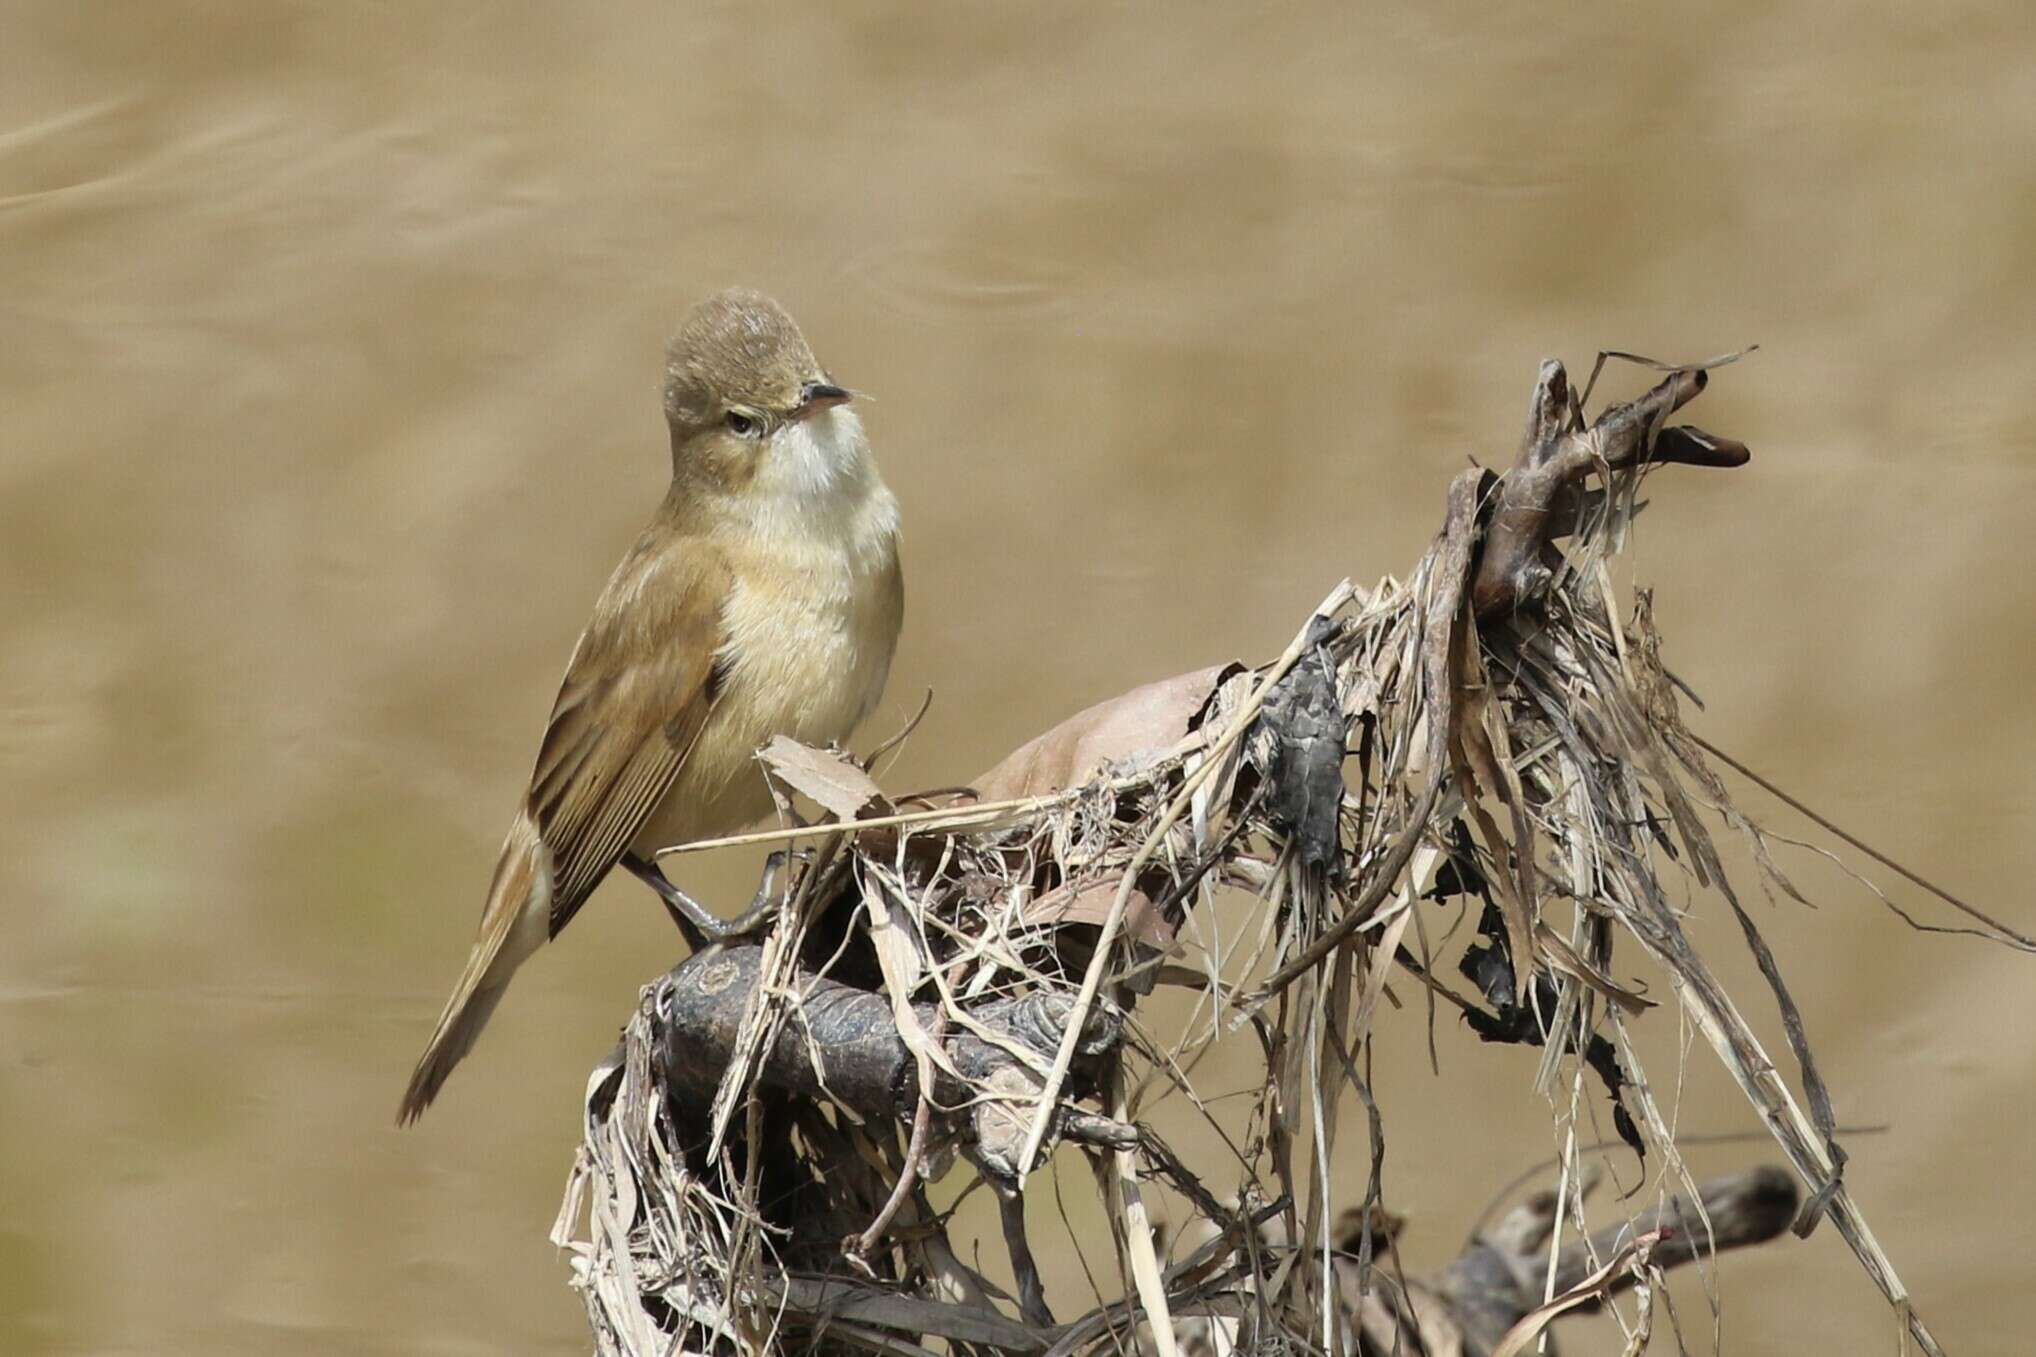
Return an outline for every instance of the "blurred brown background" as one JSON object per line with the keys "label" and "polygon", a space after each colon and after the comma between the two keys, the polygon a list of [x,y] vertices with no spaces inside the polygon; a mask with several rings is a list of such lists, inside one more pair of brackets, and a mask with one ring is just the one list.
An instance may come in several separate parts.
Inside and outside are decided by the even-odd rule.
{"label": "blurred brown background", "polygon": [[[1683,359],[1760,341],[1691,414],[1755,447],[1746,472],[1661,476],[1629,574],[1656,587],[1671,661],[1710,701],[1697,727],[1867,836],[2028,927],[2036,790],[2028,520],[2036,479],[2036,66],[2029,6],[1611,10],[1559,32],[1530,10],[1463,6],[1413,19],[1236,7],[765,11],[678,5],[26,4],[0,6],[0,890],[0,1351],[78,1353],[579,1352],[584,1320],[546,1235],[569,1162],[582,1077],[677,942],[647,892],[619,882],[534,966],[421,1128],[393,1130],[394,1100],[458,964],[557,678],[593,594],[662,491],[659,345],[686,304],[737,279],[781,296],[839,377],[878,396],[865,415],[906,512],[910,615],[880,729],[938,693],[892,784],[955,782],[1068,710],[1150,676],[1276,650],[1331,583],[1407,568],[1435,526],[1450,473],[1510,453],[1538,358],[1620,346]],[[1850,1181],[1939,1334],[1960,1353],[2021,1347],[2036,1324],[2030,1101],[2036,962],[1968,941],[1915,937],[1841,876],[1793,857],[1823,909],[1762,908],[1847,1120],[1894,1127],[1855,1143]],[[1381,1020],[1390,1201],[1413,1216],[1409,1265],[1440,1262],[1491,1187],[1553,1147],[1530,1056],[1486,1051],[1448,1024],[1434,1078],[1413,1010]],[[1894,1349],[1888,1314],[1831,1229],[1722,1266],[1729,1352]],[[1689,1057],[1681,1126],[1708,1133],[1752,1124],[1700,1045]],[[754,856],[687,862],[709,897],[747,896]],[[1709,1170],[1773,1156],[1754,1144],[1695,1156]],[[1079,1310],[1080,1275],[1060,1256],[1054,1295]],[[1683,1290],[1692,1346],[1708,1348],[1699,1292]],[[1751,789],[1742,803],[1786,830],[1802,826]],[[1727,973],[1773,1033],[1748,966]],[[1699,940],[1732,955],[1733,931],[1709,918]]]}

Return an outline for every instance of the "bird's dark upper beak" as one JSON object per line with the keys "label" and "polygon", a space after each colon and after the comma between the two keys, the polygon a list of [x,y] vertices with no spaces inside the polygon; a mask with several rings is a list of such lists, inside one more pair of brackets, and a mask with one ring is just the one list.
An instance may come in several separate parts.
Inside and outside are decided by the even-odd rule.
{"label": "bird's dark upper beak", "polygon": [[827,382],[814,381],[805,383],[802,389],[800,402],[794,417],[802,417],[818,411],[848,402],[853,398],[853,392]]}

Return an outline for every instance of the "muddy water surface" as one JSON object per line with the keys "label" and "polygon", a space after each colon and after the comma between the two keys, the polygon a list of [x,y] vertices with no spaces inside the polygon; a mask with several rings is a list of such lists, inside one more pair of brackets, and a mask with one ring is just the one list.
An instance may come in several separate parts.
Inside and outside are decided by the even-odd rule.
{"label": "muddy water surface", "polygon": [[[659,344],[686,303],[734,279],[782,296],[841,379],[876,394],[866,416],[906,513],[910,616],[880,727],[938,695],[894,782],[952,783],[1070,709],[1156,674],[1275,651],[1336,578],[1404,569],[1433,530],[1450,473],[1509,451],[1538,359],[1616,346],[1683,358],[1761,342],[1692,412],[1756,448],[1743,473],[1660,477],[1630,572],[1655,587],[1672,663],[1709,701],[1699,727],[1838,818],[2027,925],[2036,800],[2027,507],[2036,491],[2036,83],[2029,9],[1626,11],[1570,32],[1474,7],[1356,24],[1337,10],[762,12],[671,5],[7,4],[0,25],[0,858],[0,1351],[70,1353],[579,1352],[584,1324],[545,1236],[569,1160],[581,1079],[673,942],[642,890],[615,883],[523,977],[475,1056],[419,1129],[392,1130],[394,1099],[458,963],[559,671],[593,593],[660,493]],[[1957,1352],[2009,1351],[2033,1328],[2032,962],[1961,940],[1917,938],[1834,872],[1797,860],[1822,909],[1765,912],[1847,1120],[1893,1128],[1856,1142],[1851,1182],[1925,1311]],[[1378,1080],[1410,1266],[1441,1261],[1490,1188],[1552,1145],[1530,1066],[1444,1025],[1436,1077],[1413,1009],[1385,1020]],[[1832,1231],[1723,1267],[1728,1351],[1893,1350],[1887,1315]],[[1686,1130],[1751,1125],[1699,1047],[1682,1073]],[[753,857],[695,863],[696,890],[746,896]],[[1052,1293],[1072,1313],[1086,1284],[1060,1247]],[[1678,1075],[1670,1009],[1654,1077]],[[1698,1290],[1683,1290],[1693,1347],[1706,1344]],[[1750,1163],[1752,1146],[1705,1152],[1706,1169]]]}

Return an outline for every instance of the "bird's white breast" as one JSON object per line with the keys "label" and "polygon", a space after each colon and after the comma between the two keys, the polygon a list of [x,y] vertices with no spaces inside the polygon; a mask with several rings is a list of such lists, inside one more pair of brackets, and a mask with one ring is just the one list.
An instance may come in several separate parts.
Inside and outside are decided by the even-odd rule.
{"label": "bird's white breast", "polygon": [[760,465],[746,501],[753,519],[726,546],[733,581],[722,612],[719,700],[672,793],[637,841],[658,846],[732,831],[769,813],[772,802],[752,753],[779,733],[814,746],[844,740],[879,701],[887,676],[901,616],[896,564],[897,504],[880,478],[853,413],[838,409],[816,413],[781,430]]}

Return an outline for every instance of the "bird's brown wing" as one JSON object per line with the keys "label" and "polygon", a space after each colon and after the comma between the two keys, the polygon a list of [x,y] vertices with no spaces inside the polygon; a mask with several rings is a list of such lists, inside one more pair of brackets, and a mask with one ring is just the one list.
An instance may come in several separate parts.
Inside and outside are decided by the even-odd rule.
{"label": "bird's brown wing", "polygon": [[720,608],[728,587],[728,570],[717,549],[697,538],[678,537],[653,529],[611,578],[574,653],[549,722],[526,802],[553,862],[549,933],[556,937],[623,852],[673,785],[712,707],[715,656],[722,639]]}

